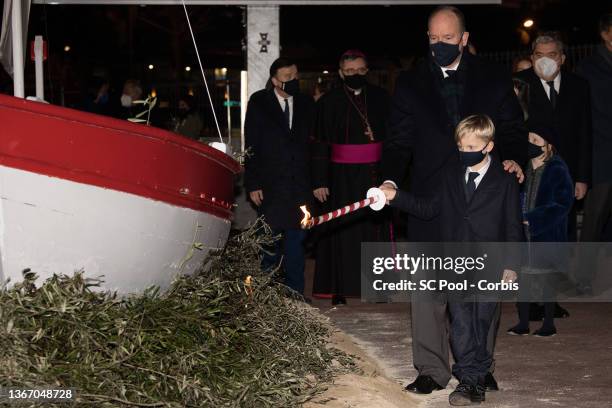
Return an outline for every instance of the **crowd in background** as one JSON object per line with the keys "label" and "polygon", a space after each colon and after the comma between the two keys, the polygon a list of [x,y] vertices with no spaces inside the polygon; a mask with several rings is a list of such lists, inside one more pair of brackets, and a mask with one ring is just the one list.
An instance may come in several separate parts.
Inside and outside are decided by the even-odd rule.
{"label": "crowd in background", "polygon": [[[549,242],[601,241],[612,214],[612,14],[602,16],[598,27],[601,40],[593,55],[579,62],[575,71],[566,67],[565,46],[557,32],[541,32],[532,42],[530,55],[515,60],[513,72],[475,55],[463,13],[455,7],[441,6],[431,14],[426,25],[430,54],[397,78],[393,95],[368,81],[368,57],[359,50],[348,50],[340,57],[338,69],[341,85],[324,92],[318,88],[315,98],[300,92],[298,67],[291,59],[280,58],[271,65],[268,87],[250,96],[244,132],[249,153],[245,165],[245,188],[258,211],[281,239],[263,253],[263,266],[273,271],[280,264],[287,286],[304,294],[304,231],[299,227],[304,203],[318,215],[361,200],[368,188],[379,185],[390,205],[404,211],[405,237],[410,242]],[[445,388],[453,374],[460,383],[448,398],[451,406],[484,402],[486,392],[500,390],[495,379],[495,346],[501,311],[499,301],[455,301],[444,291],[411,294],[412,360],[419,375],[405,390],[425,395]],[[365,242],[390,242],[397,236],[389,208],[380,212],[354,212],[317,228],[313,235],[316,245],[313,296],[330,298],[333,306],[347,304],[347,298],[361,296],[361,244]],[[509,335],[556,336],[555,317],[569,317],[569,312],[555,302],[554,287],[544,294],[545,301],[532,305],[529,298],[518,303],[518,324],[506,330]],[[534,255],[527,262],[504,270],[500,279],[511,284],[518,278],[527,288],[533,274],[543,281],[559,271]],[[593,268],[583,264],[574,280],[576,294],[593,295]],[[541,327],[531,333],[529,321],[540,320]],[[581,229],[577,217],[583,206],[584,212]],[[451,367],[448,354],[451,349],[456,363]],[[539,308],[534,319],[531,306]]]}

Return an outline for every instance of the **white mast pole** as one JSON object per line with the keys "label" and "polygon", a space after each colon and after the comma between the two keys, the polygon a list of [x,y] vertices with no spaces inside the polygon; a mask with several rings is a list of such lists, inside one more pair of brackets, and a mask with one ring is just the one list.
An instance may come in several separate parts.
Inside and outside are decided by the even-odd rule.
{"label": "white mast pole", "polygon": [[35,63],[36,95],[37,99],[41,101],[44,100],[44,90],[43,61],[44,57],[43,42],[43,36],[36,35],[34,43]]}
{"label": "white mast pole", "polygon": [[22,98],[25,98],[24,75],[24,54],[23,33],[22,20],[23,22],[22,7],[22,0],[13,0],[12,3],[11,17],[12,39],[13,65],[14,96]]}

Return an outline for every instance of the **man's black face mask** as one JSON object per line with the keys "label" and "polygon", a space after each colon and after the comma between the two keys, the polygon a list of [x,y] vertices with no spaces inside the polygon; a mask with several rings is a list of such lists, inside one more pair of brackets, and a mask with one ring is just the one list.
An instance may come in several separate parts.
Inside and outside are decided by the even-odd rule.
{"label": "man's black face mask", "polygon": [[299,81],[298,79],[294,79],[286,82],[282,82],[282,90],[288,94],[292,96],[293,96],[299,93],[300,89],[299,88]]}
{"label": "man's black face mask", "polygon": [[344,82],[349,88],[354,89],[359,89],[363,88],[366,84],[367,82],[366,75],[359,74],[356,74],[352,75],[348,75],[344,76]]}
{"label": "man's black face mask", "polygon": [[431,43],[429,47],[435,62],[441,67],[446,67],[453,63],[457,57],[461,54],[461,51],[458,44],[452,44],[440,41],[437,42],[432,44]]}

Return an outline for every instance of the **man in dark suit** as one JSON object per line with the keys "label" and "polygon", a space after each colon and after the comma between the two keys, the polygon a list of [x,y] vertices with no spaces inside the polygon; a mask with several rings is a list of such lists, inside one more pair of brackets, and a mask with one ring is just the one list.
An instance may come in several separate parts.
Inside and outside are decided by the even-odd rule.
{"label": "man in dark suit", "polygon": [[[602,43],[597,46],[593,55],[582,60],[577,67],[577,73],[589,82],[591,95],[593,139],[592,178],[592,186],[586,198],[584,219],[580,240],[584,242],[592,242],[605,241],[605,230],[612,230],[612,109],[612,12],[600,17],[599,28]],[[584,265],[582,269],[582,276],[578,276],[578,292],[585,294],[592,294],[592,287],[593,271],[597,269],[594,264],[590,266]]]}
{"label": "man in dark suit", "polygon": [[[529,84],[528,119],[530,123],[543,125],[554,129],[557,136],[556,148],[559,154],[566,162],[575,185],[575,199],[582,200],[586,194],[592,171],[591,164],[591,117],[589,87],[585,80],[570,72],[562,69],[565,59],[563,44],[555,33],[544,33],[536,38],[532,45],[532,54],[533,68],[517,73],[518,77]],[[576,206],[575,204],[568,220],[568,241],[576,241]]]}
{"label": "man in dark suit", "polygon": [[[423,198],[386,186],[382,189],[391,205],[423,219],[431,219],[439,215],[440,221],[440,238],[445,242],[518,242],[522,240],[522,230],[518,183],[513,175],[506,173],[498,159],[490,156],[494,143],[493,138],[495,129],[491,120],[485,115],[472,115],[461,121],[456,129],[456,140],[459,150],[460,162],[446,167],[445,172],[434,196]],[[493,360],[493,352],[487,348],[487,338],[498,307],[495,297],[484,297],[476,292],[473,297],[465,299],[456,294],[447,299],[451,319],[450,338],[455,361],[453,373],[459,381],[457,388],[449,397],[450,405],[468,405],[473,402],[485,401],[485,382]],[[499,270],[488,271],[496,282],[500,278],[511,283],[516,279],[517,257],[500,266]]]}
{"label": "man in dark suit", "polygon": [[[513,90],[513,86],[509,73],[464,51],[469,37],[462,12],[454,7],[444,6],[435,10],[429,17],[428,28],[431,55],[411,71],[402,74],[398,80],[393,100],[390,121],[390,134],[385,141],[382,161],[383,185],[394,188],[404,179],[407,168],[411,163],[410,180],[411,191],[416,195],[430,196],[439,184],[445,167],[457,163],[456,145],[453,136],[454,129],[461,119],[475,113],[486,114],[491,118],[497,130],[497,144],[493,154],[501,158],[505,171],[515,172],[522,182],[523,175],[520,166],[526,162],[527,144],[527,132],[523,122],[523,114]],[[416,380],[405,388],[411,392],[428,393],[446,386],[450,378],[446,302],[444,296],[428,302],[412,302],[411,313],[413,362],[419,373]],[[417,242],[440,242],[439,217],[425,221],[409,215],[407,219],[409,240]],[[493,352],[498,321],[498,317],[494,322],[488,343]],[[486,385],[492,390],[498,388],[491,374]]]}
{"label": "man in dark suit", "polygon": [[282,256],[286,277],[285,284],[300,293],[304,290],[304,258],[303,241],[306,233],[300,228],[301,212],[299,206],[307,203],[311,196],[308,146],[314,115],[314,102],[312,98],[299,92],[298,70],[295,64],[287,59],[279,58],[270,67],[270,79],[268,88],[254,93],[249,100],[245,123],[245,146],[251,152],[245,163],[245,187],[251,200],[258,208],[258,212],[271,227],[275,235],[281,235],[281,240],[277,241],[269,253],[264,252],[262,263],[264,268],[272,268],[278,265]]}

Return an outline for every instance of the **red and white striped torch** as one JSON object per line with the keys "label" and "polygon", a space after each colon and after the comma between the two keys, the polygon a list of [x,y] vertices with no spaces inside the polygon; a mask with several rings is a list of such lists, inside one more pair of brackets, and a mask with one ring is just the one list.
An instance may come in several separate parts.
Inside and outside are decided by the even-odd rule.
{"label": "red and white striped torch", "polygon": [[376,211],[382,210],[386,203],[386,198],[383,191],[378,188],[374,187],[368,190],[365,199],[324,214],[314,218],[311,217],[310,213],[305,205],[300,207],[304,215],[301,224],[302,229],[309,229],[313,227],[340,217],[363,208],[368,207]]}

